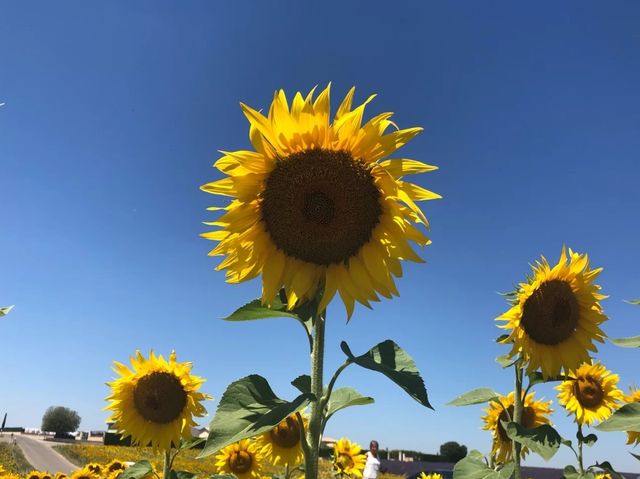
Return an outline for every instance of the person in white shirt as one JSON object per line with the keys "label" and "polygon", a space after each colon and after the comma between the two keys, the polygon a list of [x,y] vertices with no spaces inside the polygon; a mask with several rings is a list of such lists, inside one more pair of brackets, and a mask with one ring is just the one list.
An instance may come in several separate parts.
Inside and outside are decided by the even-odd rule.
{"label": "person in white shirt", "polygon": [[380,467],[380,461],[378,457],[378,453],[379,445],[375,439],[370,442],[370,448],[366,455],[366,460],[365,467],[363,473],[363,479],[377,479],[379,473]]}

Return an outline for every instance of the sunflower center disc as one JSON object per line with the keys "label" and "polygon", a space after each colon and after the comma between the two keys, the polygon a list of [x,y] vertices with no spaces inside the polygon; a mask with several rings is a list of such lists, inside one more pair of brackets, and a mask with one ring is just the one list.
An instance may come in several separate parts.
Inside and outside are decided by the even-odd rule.
{"label": "sunflower center disc", "polygon": [[[514,409],[514,405],[507,406],[508,413],[503,409],[499,416],[497,428],[498,433],[502,441],[506,442],[511,441],[502,425],[502,421],[510,422],[510,417],[513,421]],[[535,416],[535,412],[533,408],[529,406],[523,407],[523,409],[521,421],[521,425],[526,428],[531,428],[534,426]]]}
{"label": "sunflower center disc", "polygon": [[266,229],[276,246],[289,256],[318,265],[327,265],[345,262],[357,253],[361,247],[369,241],[382,213],[380,194],[370,170],[364,162],[353,158],[349,152],[320,149],[312,149],[292,154],[279,162],[267,178],[261,201],[261,215]]}
{"label": "sunflower center disc", "polygon": [[521,324],[528,336],[538,343],[549,345],[559,344],[571,336],[575,331],[579,321],[579,305],[570,285],[563,280],[552,280],[543,283],[525,302],[523,309]]}
{"label": "sunflower center disc", "polygon": [[583,407],[591,408],[599,406],[602,402],[604,395],[600,382],[588,376],[583,378],[581,377],[574,381],[573,390],[575,396]]}
{"label": "sunflower center disc", "polygon": [[298,445],[300,438],[300,429],[297,420],[294,418],[289,417],[278,424],[275,428],[271,430],[270,434],[272,441],[282,448],[292,448]]}
{"label": "sunflower center disc", "polygon": [[246,451],[239,451],[231,454],[228,460],[228,464],[231,470],[235,473],[241,474],[249,471],[252,465],[252,457],[250,453]]}
{"label": "sunflower center disc", "polygon": [[137,410],[144,419],[157,423],[166,424],[178,418],[182,412],[187,402],[187,395],[179,380],[172,374],[164,372],[154,372],[139,379],[135,387],[134,394],[134,403]]}

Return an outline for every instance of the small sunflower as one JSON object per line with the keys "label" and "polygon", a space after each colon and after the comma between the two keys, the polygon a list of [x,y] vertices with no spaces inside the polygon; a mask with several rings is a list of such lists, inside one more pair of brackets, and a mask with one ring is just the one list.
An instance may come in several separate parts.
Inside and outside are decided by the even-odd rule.
{"label": "small sunflower", "polygon": [[424,472],[422,472],[419,477],[418,479],[443,479],[442,475],[438,473],[433,473],[427,474]]}
{"label": "small sunflower", "polygon": [[613,479],[612,475],[609,473],[600,473],[595,476],[595,479]]}
{"label": "small sunflower", "polygon": [[[304,461],[304,456],[301,444],[301,429],[298,421],[295,415],[290,415],[271,430],[261,435],[256,439],[257,444],[265,458],[274,465],[287,465],[291,468],[300,464]],[[308,419],[303,416],[303,422],[306,428],[308,424]]]}
{"label": "small sunflower", "polygon": [[264,458],[259,446],[253,441],[246,439],[223,448],[215,457],[215,465],[219,474],[233,474],[239,479],[261,479],[262,465]]}
{"label": "small sunflower", "polygon": [[580,366],[576,371],[569,374],[569,380],[564,381],[555,388],[559,391],[558,398],[559,403],[564,406],[570,414],[575,414],[576,423],[589,425],[596,421],[602,421],[608,418],[617,407],[619,401],[624,399],[623,393],[617,386],[619,376],[608,371],[603,365],[598,362],[593,364],[586,363]]}
{"label": "small sunflower", "polygon": [[[636,402],[640,403],[640,389],[633,386],[630,390],[630,394],[624,397],[624,401],[627,403],[636,403]],[[627,444],[631,444],[636,445],[640,443],[640,432],[628,431],[627,434]]]}
{"label": "small sunflower", "polygon": [[89,463],[85,465],[85,468],[97,475],[99,475],[103,472],[104,466],[98,463]]}
{"label": "small sunflower", "polygon": [[338,292],[350,317],[356,301],[368,306],[370,301],[378,301],[378,294],[390,298],[398,293],[393,279],[402,275],[401,260],[423,261],[410,247],[409,240],[423,247],[431,242],[414,224],[428,226],[428,221],[415,202],[440,198],[437,194],[402,179],[408,175],[431,171],[438,168],[410,159],[392,159],[388,157],[409,141],[423,129],[411,128],[385,133],[388,128],[396,126],[390,119],[393,113],[382,113],[362,125],[364,109],[374,96],[352,110],[354,88],[348,92],[330,123],[330,85],[313,100],[314,89],[304,99],[300,92],[296,93],[290,107],[283,89],[276,92],[267,117],[242,103],[242,109],[250,124],[249,136],[255,151],[224,152],[214,166],[228,177],[202,186],[205,192],[235,198],[224,208],[209,208],[226,211],[217,221],[205,223],[222,229],[202,234],[204,238],[220,242],[209,256],[227,256],[216,269],[226,270],[227,282],[238,283],[262,275],[262,302],[270,304],[281,288],[285,289],[289,310],[322,292],[319,309],[323,310]]}
{"label": "small sunflower", "polygon": [[79,469],[72,473],[71,478],[72,479],[100,479],[100,476],[92,472],[88,469],[85,467],[86,468]]}
{"label": "small sunflower", "polygon": [[109,463],[105,466],[108,472],[121,471],[126,469],[127,465],[122,461],[116,460],[114,459]]}
{"label": "small sunflower", "polygon": [[61,472],[57,472],[54,477],[56,479],[68,479],[68,475],[64,473]]}
{"label": "small sunflower", "polygon": [[25,479],[41,479],[44,472],[33,470],[32,471],[28,473],[25,477]]}
{"label": "small sunflower", "polygon": [[42,478],[40,479],[53,479],[53,477],[50,473],[46,472],[43,472],[40,477]]}
{"label": "small sunflower", "polygon": [[521,354],[527,366],[527,373],[540,369],[545,377],[559,376],[561,369],[567,372],[576,368],[582,363],[590,360],[589,351],[598,351],[592,341],[603,342],[605,335],[598,326],[608,318],[604,314],[599,301],[607,297],[599,293],[601,287],[593,283],[603,268],[590,269],[587,255],[575,253],[570,248],[568,257],[564,246],[558,263],[552,268],[544,257],[533,267],[533,275],[528,282],[520,284],[512,308],[496,319],[507,323],[498,327],[511,330],[510,335],[502,343],[513,344],[508,356],[513,357]]}
{"label": "small sunflower", "polygon": [[138,351],[135,358],[131,358],[132,369],[121,363],[115,362],[114,371],[122,376],[108,384],[112,390],[111,395],[106,399],[112,401],[105,409],[113,411],[110,421],[114,422],[121,433],[132,438],[134,444],[148,445],[165,450],[178,445],[181,438],[191,438],[191,427],[196,426],[193,416],[200,417],[206,415],[206,409],[200,404],[204,399],[211,399],[209,395],[197,391],[205,380],[190,373],[192,366],[190,362],[180,363],[176,362],[176,355],[173,351],[168,360],[151,352],[148,360]]}
{"label": "small sunflower", "polygon": [[[492,431],[493,437],[492,449],[491,453],[499,463],[504,463],[510,460],[512,456],[512,443],[500,421],[509,421],[509,418],[513,418],[514,410],[514,393],[512,392],[505,396],[499,396],[500,405],[495,402],[491,402],[488,409],[484,409],[487,415],[483,417],[484,424],[483,429]],[[523,405],[523,410],[521,422],[523,427],[529,429],[537,427],[544,424],[550,424],[549,416],[553,411],[551,408],[551,401],[545,402],[534,398],[535,393],[532,392],[526,395]],[[522,457],[529,453],[528,448],[522,446],[521,453]]]}
{"label": "small sunflower", "polygon": [[347,438],[342,438],[334,444],[333,468],[337,473],[353,477],[362,477],[366,461],[366,455],[361,452],[361,448],[358,444],[350,442]]}

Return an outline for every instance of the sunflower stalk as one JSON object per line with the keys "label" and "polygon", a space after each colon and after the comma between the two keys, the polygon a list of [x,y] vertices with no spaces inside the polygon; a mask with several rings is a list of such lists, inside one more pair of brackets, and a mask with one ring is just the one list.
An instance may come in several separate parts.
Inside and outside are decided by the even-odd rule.
{"label": "sunflower stalk", "polygon": [[319,450],[321,437],[324,412],[324,402],[322,401],[323,391],[324,342],[325,342],[325,311],[314,314],[313,323],[314,327],[313,336],[313,348],[311,354],[311,392],[315,395],[315,399],[311,402],[311,411],[308,430],[307,431],[307,440],[308,448],[305,452],[305,477],[308,479],[316,479],[318,476],[318,470]]}
{"label": "sunflower stalk", "polygon": [[[515,371],[515,385],[514,404],[513,421],[520,425],[522,421],[523,407],[523,398],[522,394],[523,390],[522,386],[523,380],[523,372],[518,362],[514,365]],[[521,462],[521,444],[516,441],[512,441],[514,464],[514,479],[522,479]]]}
{"label": "sunflower stalk", "polygon": [[163,479],[169,479],[171,475],[171,469],[173,460],[172,457],[171,453],[171,449],[170,448],[166,450],[165,450],[164,454],[163,475]]}
{"label": "sunflower stalk", "polygon": [[579,469],[581,475],[584,475],[585,471],[584,472],[583,457],[583,443],[582,424],[578,422],[578,432],[577,436],[578,442],[578,454],[577,454]]}

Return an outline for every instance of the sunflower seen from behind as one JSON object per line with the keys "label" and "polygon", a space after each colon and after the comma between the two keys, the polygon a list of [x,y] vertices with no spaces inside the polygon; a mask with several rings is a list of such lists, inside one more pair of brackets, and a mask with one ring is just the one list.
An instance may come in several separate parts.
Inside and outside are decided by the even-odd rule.
{"label": "sunflower seen from behind", "polygon": [[340,475],[352,477],[362,477],[366,461],[366,455],[362,453],[361,447],[357,443],[353,443],[348,439],[342,438],[334,444],[333,467],[334,471]]}
{"label": "sunflower seen from behind", "polygon": [[[265,459],[274,465],[280,465],[292,468],[300,464],[304,461],[304,456],[301,443],[301,427],[295,415],[290,415],[271,430],[262,434],[256,438],[256,442],[262,453]],[[304,428],[308,428],[308,419],[303,417]]]}
{"label": "sunflower seen from behind", "polygon": [[111,402],[105,409],[113,411],[109,421],[113,422],[123,436],[131,436],[133,444],[150,445],[157,449],[167,450],[178,445],[182,438],[191,438],[191,427],[196,426],[194,417],[204,417],[206,410],[201,403],[211,397],[198,391],[205,380],[191,373],[191,362],[177,363],[175,351],[166,360],[160,355],[156,356],[152,351],[147,359],[138,351],[135,357],[131,358],[131,369],[122,363],[114,362],[114,371],[121,376],[108,384],[111,388],[111,395],[106,399]]}
{"label": "sunflower seen from behind", "polygon": [[563,247],[558,263],[552,267],[544,257],[533,266],[533,273],[528,282],[520,284],[511,308],[496,320],[506,323],[498,327],[510,330],[507,338],[500,342],[511,344],[512,348],[508,355],[512,357],[519,356],[523,358],[527,373],[540,369],[545,378],[558,376],[562,370],[566,372],[578,368],[582,363],[590,360],[590,352],[597,352],[594,341],[604,342],[605,335],[599,327],[606,319],[599,301],[607,297],[599,293],[601,287],[594,283],[602,268],[590,269],[588,255],[568,251]]}
{"label": "sunflower seen from behind", "polygon": [[209,209],[225,211],[217,220],[206,224],[220,228],[201,235],[218,243],[209,256],[225,256],[216,269],[225,270],[228,283],[238,283],[262,275],[262,300],[266,305],[272,302],[281,288],[285,288],[287,305],[290,309],[322,293],[318,308],[321,312],[336,294],[340,295],[350,317],[356,301],[369,307],[371,301],[379,301],[379,295],[389,298],[398,294],[394,279],[402,275],[401,260],[422,262],[409,243],[425,246],[431,242],[417,226],[428,227],[428,220],[415,202],[440,198],[437,194],[404,180],[404,176],[436,170],[434,166],[392,155],[423,129],[418,127],[399,130],[390,119],[392,113],[383,113],[362,124],[365,107],[375,96],[353,109],[354,88],[349,92],[330,121],[330,85],[314,99],[314,89],[305,97],[298,91],[290,104],[283,90],[276,91],[267,116],[242,103],[242,109],[250,124],[249,136],[255,151],[224,152],[214,166],[227,177],[202,186],[204,192],[233,198],[226,207]]}
{"label": "sunflower seen from behind", "polygon": [[239,479],[261,479],[264,457],[257,443],[249,439],[245,439],[221,449],[215,457],[215,464],[218,474],[233,474]]}
{"label": "sunflower seen from behind", "polygon": [[[640,403],[640,389],[631,386],[629,395],[624,395],[624,403]],[[632,431],[627,431],[627,444],[632,445],[630,444],[636,445],[640,443],[640,432]]]}
{"label": "sunflower seen from behind", "polygon": [[[511,392],[506,396],[499,396],[498,400],[499,404],[493,401],[489,404],[489,408],[485,409],[486,415],[482,417],[484,424],[483,429],[491,431],[493,437],[491,454],[498,463],[505,463],[513,457],[512,450],[512,442],[501,423],[503,421],[509,421],[513,419],[515,394]],[[521,420],[521,424],[524,428],[531,429],[546,424],[550,424],[549,417],[553,411],[551,408],[552,401],[547,402],[540,400],[535,400],[535,393],[532,392],[527,394],[523,402],[523,408]],[[529,451],[527,447],[522,447],[521,452],[521,457],[526,456]]]}
{"label": "sunflower seen from behind", "polygon": [[576,423],[589,425],[595,422],[607,419],[618,406],[618,403],[624,399],[624,394],[617,386],[619,376],[606,369],[601,363],[597,362],[593,364],[587,363],[580,366],[576,371],[569,374],[569,379],[556,386],[558,392],[558,402],[563,405],[570,415],[574,415]]}

